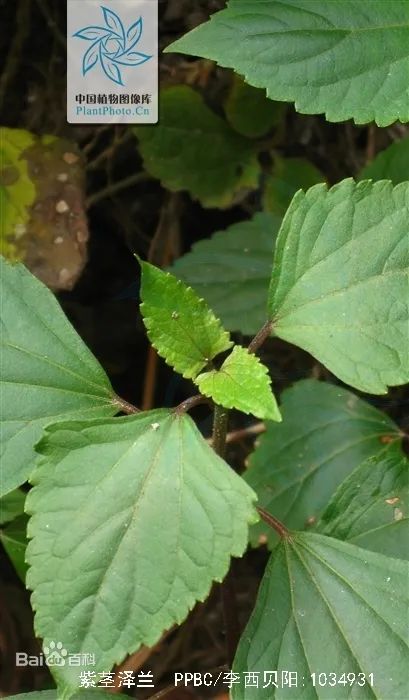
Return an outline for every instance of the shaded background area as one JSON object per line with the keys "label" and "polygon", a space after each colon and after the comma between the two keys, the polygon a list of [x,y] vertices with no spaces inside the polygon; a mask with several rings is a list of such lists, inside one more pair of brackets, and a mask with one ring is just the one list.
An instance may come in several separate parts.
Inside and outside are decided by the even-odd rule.
{"label": "shaded background area", "polygon": [[[157,180],[145,176],[135,137],[125,126],[73,126],[66,123],[65,86],[65,3],[53,0],[0,0],[1,24],[0,125],[27,129],[38,134],[52,134],[75,142],[83,157],[86,188],[86,211],[89,225],[88,262],[73,291],[59,293],[60,302],[72,323],[106,369],[118,394],[144,408],[175,405],[195,392],[190,382],[179,378],[149,350],[138,308],[138,268],[133,253],[164,267],[190,249],[192,244],[235,222],[247,219],[261,207],[257,193],[251,193],[236,205],[224,210],[203,208],[186,193],[168,193]],[[304,157],[320,169],[329,184],[358,173],[374,155],[407,132],[407,128],[397,124],[383,130],[373,125],[358,128],[351,123],[329,124],[323,117],[298,115],[289,104],[272,139],[272,152],[283,157]],[[215,671],[226,665],[226,644],[219,586],[215,586],[208,601],[197,605],[183,626],[168,633],[153,652],[134,656],[128,668],[154,671],[155,691],[139,692],[138,697],[150,696],[172,686],[174,672]],[[2,551],[0,590],[0,696],[52,685],[47,669],[15,669],[15,652],[40,653],[32,631],[32,617],[28,595]],[[206,62],[168,53],[161,57],[160,85],[187,84],[201,91],[211,109],[222,115],[221,103],[231,82],[231,73]],[[298,379],[309,377],[337,379],[305,352],[272,338],[263,348],[262,358],[269,366],[277,394]],[[206,19],[225,4],[223,0],[160,0],[160,48]],[[238,613],[240,626],[246,623],[268,555],[262,548],[233,563],[229,596]],[[399,387],[384,398],[365,397],[403,426],[408,424],[408,395]],[[228,447],[227,460],[240,472],[254,441],[247,436],[241,436]],[[210,695],[195,689],[161,693],[160,697],[204,697]],[[194,413],[206,437],[212,424],[205,408]],[[244,417],[233,414],[230,428],[239,430],[249,423]],[[222,685],[212,693],[227,693]]]}

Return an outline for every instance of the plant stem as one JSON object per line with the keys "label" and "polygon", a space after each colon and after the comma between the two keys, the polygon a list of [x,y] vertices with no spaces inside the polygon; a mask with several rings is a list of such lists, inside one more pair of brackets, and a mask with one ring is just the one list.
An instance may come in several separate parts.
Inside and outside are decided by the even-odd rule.
{"label": "plant stem", "polygon": [[204,396],[200,394],[189,397],[173,409],[176,414],[181,414],[185,413],[193,408],[198,405],[211,402],[211,400]]}
{"label": "plant stem", "polygon": [[132,404],[126,401],[118,396],[116,394],[112,400],[112,403],[117,406],[122,412],[128,415],[136,414],[142,411]]}
{"label": "plant stem", "polygon": [[245,428],[233,431],[228,433],[226,437],[226,444],[234,443],[249,437],[254,436],[260,435],[266,431],[266,426],[264,422],[258,422]]}
{"label": "plant stem", "polygon": [[[238,442],[249,437],[258,436],[266,431],[266,426],[264,422],[259,422],[244,428],[233,431],[227,433],[226,438],[226,445],[231,443]],[[206,441],[212,446],[212,437],[208,437]]]}
{"label": "plant stem", "polygon": [[86,201],[86,205],[87,209],[90,208],[105,198],[113,195],[120,191],[150,179],[150,176],[144,172],[139,172],[112,184],[89,196]]}
{"label": "plant stem", "polygon": [[214,416],[212,438],[212,446],[214,450],[220,457],[224,457],[225,451],[227,431],[228,421],[228,410],[221,406],[216,404],[214,408]]}
{"label": "plant stem", "polygon": [[267,321],[258,332],[250,343],[248,347],[248,352],[253,353],[257,351],[260,346],[264,343],[271,334],[273,326],[273,321]]}
{"label": "plant stem", "polygon": [[145,377],[142,402],[142,410],[149,410],[154,407],[156,383],[158,363],[158,356],[153,346],[149,345],[145,371]]}
{"label": "plant stem", "polygon": [[226,635],[226,648],[228,666],[231,670],[241,634],[241,631],[238,616],[234,570],[234,561],[232,561],[230,569],[221,585],[221,597],[224,623]]}
{"label": "plant stem", "polygon": [[[232,568],[231,568],[221,585],[221,597],[225,630],[226,638],[226,646],[227,660],[230,668],[231,668],[240,637],[241,632],[238,621],[238,615]],[[225,453],[228,422],[228,409],[216,404],[214,408],[214,416],[212,438],[212,446],[217,455],[223,458]]]}
{"label": "plant stem", "polygon": [[273,516],[262,508],[257,506],[257,511],[264,522],[276,531],[280,538],[285,539],[289,537],[290,533],[288,529],[278,520]]}

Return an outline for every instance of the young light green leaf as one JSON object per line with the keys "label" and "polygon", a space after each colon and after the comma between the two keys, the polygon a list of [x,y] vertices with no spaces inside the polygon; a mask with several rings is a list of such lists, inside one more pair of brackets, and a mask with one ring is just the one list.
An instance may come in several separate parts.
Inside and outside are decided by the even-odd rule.
{"label": "young light green leaf", "polygon": [[271,255],[281,219],[271,214],[257,213],[252,219],[234,224],[226,230],[215,233],[210,240],[205,240],[195,243],[190,252],[176,261],[171,270],[177,276],[193,287],[199,295],[203,297],[228,330],[241,332],[245,335],[255,335],[265,322],[267,314],[266,303],[272,264]]}
{"label": "young light green leaf", "polygon": [[260,171],[255,144],[233,131],[226,122],[208,108],[199,93],[187,86],[174,86],[161,91],[160,106],[161,118],[159,124],[152,126],[134,127],[134,131],[137,136],[145,168],[150,174],[159,179],[166,188],[172,191],[186,190],[204,206],[221,208],[231,206],[240,194],[257,187]]}
{"label": "young light green leaf", "polygon": [[269,100],[266,95],[265,90],[261,90],[254,87],[245,82],[241,76],[235,74],[231,87],[224,105],[225,113],[228,120],[232,127],[239,133],[249,138],[259,138],[283,122],[286,106],[282,103]]}
{"label": "young light green leaf", "polygon": [[[400,435],[398,427],[384,414],[344,389],[314,380],[304,380],[283,392],[281,409],[283,421],[280,425],[269,423],[266,432],[260,439],[249,460],[249,468],[244,475],[245,480],[257,493],[260,505],[280,519],[287,527],[301,530],[317,521],[336,490],[345,478],[366,459],[383,451],[385,446],[382,441],[388,439],[399,441]],[[270,546],[278,541],[273,530],[261,522],[251,529],[251,542],[255,544],[267,541]]]}
{"label": "young light green leaf", "polygon": [[0,482],[0,494],[5,494],[26,481],[33,467],[35,456],[33,445],[41,437],[43,426],[62,419],[98,417],[113,415],[119,410],[115,402],[115,395],[102,368],[77,334],[65,316],[53,294],[21,265],[13,265],[1,259],[0,264],[1,324],[1,346],[0,350],[1,374],[1,452],[2,472]]}
{"label": "young light green leaf", "polygon": [[328,190],[325,185],[316,185],[306,193],[298,192],[290,205],[278,236],[269,297],[269,309],[275,332],[279,337],[308,351],[343,381],[363,391],[376,394],[386,393],[387,387],[409,382],[409,296],[408,292],[409,254],[409,183],[403,183],[393,188],[389,181],[378,182],[345,180]]}
{"label": "young light green leaf", "polygon": [[246,348],[236,345],[219,370],[205,372],[196,377],[195,381],[202,394],[213,399],[215,403],[228,408],[235,408],[245,413],[251,414],[261,419],[280,421],[281,417],[274,394],[271,389],[271,380],[268,374],[268,370],[254,354],[248,352]]}
{"label": "young light green leaf", "polygon": [[394,143],[384,150],[379,153],[374,160],[364,167],[359,176],[359,180],[372,179],[376,181],[384,179],[391,180],[395,186],[402,182],[409,181],[409,135],[406,138]]}
{"label": "young light green leaf", "polygon": [[376,456],[368,459],[351,473],[337,490],[317,526],[318,532],[333,537],[348,541],[364,548],[402,559],[409,559],[409,462],[401,450],[399,445],[395,443]]}
{"label": "young light green leaf", "polygon": [[24,513],[24,507],[26,495],[21,489],[16,489],[0,498],[0,526],[11,521],[15,518]]}
{"label": "young light green leaf", "polygon": [[301,158],[276,158],[274,162],[274,172],[266,178],[263,200],[263,206],[266,211],[270,212],[282,217],[285,213],[295,193],[300,189],[306,190],[316,184],[325,180],[324,175],[311,163],[305,159]]}
{"label": "young light green leaf", "polygon": [[[27,548],[27,560],[31,567],[27,576],[27,586],[33,590],[32,603],[36,612],[35,631],[43,640],[58,639],[70,653],[95,653],[95,672],[104,672],[144,644],[151,647],[166,629],[183,620],[195,603],[208,595],[212,582],[222,580],[228,569],[231,556],[241,556],[247,544],[248,524],[258,519],[253,503],[256,495],[207,444],[190,417],[165,410],[156,410],[130,417],[74,423],[62,423],[50,426],[38,447],[43,457],[32,477],[34,487],[28,495],[26,511],[31,514],[28,534],[32,539]],[[52,669],[59,684],[70,689],[78,684],[78,669],[67,666]]]}
{"label": "young light green leaf", "polygon": [[230,0],[227,8],[213,15],[210,21],[198,27],[169,46],[167,50],[208,58],[245,76],[247,83],[266,90],[271,99],[295,102],[296,111],[308,114],[324,113],[329,121],[337,122],[352,118],[359,124],[375,121],[379,126],[386,126],[398,120],[405,122],[409,121],[409,95],[407,77],[409,70],[409,32],[407,0],[396,0],[392,3],[369,0],[345,0],[338,2],[314,0],[312,9],[311,0],[288,0],[284,3],[278,0]]}
{"label": "young light green leaf", "polygon": [[5,527],[0,529],[0,540],[20,579],[24,582],[28,566],[25,561],[25,556],[27,544],[27,517],[23,515],[17,518]]}
{"label": "young light green leaf", "polygon": [[[407,616],[408,592],[408,566],[406,562],[363,550],[353,545],[316,534],[294,533],[277,547],[272,554],[263,579],[255,608],[241,639],[232,670],[241,676],[250,671],[264,675],[266,669],[275,669],[281,682],[282,672],[297,674],[297,687],[276,688],[271,684],[254,692],[254,688],[234,684],[232,696],[234,700],[276,700],[286,697],[309,700],[339,700],[349,698],[389,700],[401,700],[408,695],[407,671],[409,660]],[[319,673],[326,674],[319,680]]]}
{"label": "young light green leaf", "polygon": [[232,343],[228,334],[203,299],[198,296],[193,290],[171,274],[163,271],[146,262],[140,261],[142,271],[141,292],[141,311],[149,339],[161,357],[178,372],[187,378],[194,378],[215,356],[231,347]]}

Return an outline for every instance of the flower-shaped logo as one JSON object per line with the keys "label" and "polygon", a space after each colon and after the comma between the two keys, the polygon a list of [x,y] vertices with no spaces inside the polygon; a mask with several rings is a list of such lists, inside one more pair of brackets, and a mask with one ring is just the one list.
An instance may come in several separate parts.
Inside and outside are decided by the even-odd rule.
{"label": "flower-shaped logo", "polygon": [[142,35],[143,27],[142,16],[126,30],[119,16],[110,9],[101,6],[106,26],[88,26],[76,32],[73,36],[92,42],[83,57],[82,72],[84,76],[92,69],[99,64],[107,77],[112,81],[120,85],[124,85],[120,66],[139,66],[153,57],[134,50]]}

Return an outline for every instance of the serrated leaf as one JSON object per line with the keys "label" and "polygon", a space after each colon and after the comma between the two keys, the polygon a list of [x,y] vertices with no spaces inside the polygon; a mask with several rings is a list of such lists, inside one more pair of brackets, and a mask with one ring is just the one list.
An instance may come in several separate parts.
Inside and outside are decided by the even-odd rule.
{"label": "serrated leaf", "polygon": [[205,302],[189,287],[169,273],[163,271],[146,262],[140,261],[142,271],[141,292],[142,304],[140,308],[150,341],[164,360],[186,378],[194,378],[215,356],[231,347],[232,343],[228,334]]}
{"label": "serrated leaf", "polygon": [[24,582],[28,566],[25,561],[25,557],[27,542],[27,537],[26,533],[27,527],[27,516],[20,516],[10,523],[5,527],[0,529],[0,540],[20,579]]}
{"label": "serrated leaf", "polygon": [[199,241],[193,245],[191,252],[178,259],[170,269],[175,275],[193,287],[199,295],[205,299],[226,328],[231,331],[240,331],[245,335],[255,335],[265,322],[267,313],[266,302],[272,266],[271,253],[281,221],[277,216],[258,212],[252,219],[234,224],[224,231],[217,232],[208,240]]}
{"label": "serrated leaf", "polygon": [[308,351],[344,382],[366,392],[380,394],[387,392],[387,387],[409,382],[409,345],[408,341],[409,315],[409,218],[408,213],[409,183],[403,183],[393,188],[389,181],[378,182],[345,180],[328,190],[325,185],[316,185],[305,193],[296,193],[284,219],[277,241],[269,299],[269,307],[275,333],[281,338]]}
{"label": "serrated leaf", "polygon": [[[190,417],[158,409],[131,417],[52,425],[38,447],[44,458],[31,479],[35,486],[28,495],[27,510],[31,515],[28,534],[32,539],[27,550],[27,560],[31,567],[27,576],[27,586],[33,590],[32,603],[36,612],[35,627],[37,635],[45,639],[59,639],[70,653],[95,653],[95,672],[106,671],[143,645],[152,646],[166,629],[183,621],[195,602],[207,597],[213,580],[221,581],[227,572],[231,556],[241,556],[246,547],[249,523],[258,518],[252,503],[256,495],[209,447]],[[78,677],[74,667],[52,668],[56,678],[64,687],[75,687]]]}
{"label": "serrated leaf", "polygon": [[[400,431],[387,415],[374,408],[345,389],[314,380],[303,380],[283,392],[281,410],[283,422],[279,425],[269,423],[265,434],[261,436],[249,460],[249,468],[243,476],[246,481],[257,493],[260,505],[280,519],[287,527],[301,530],[317,521],[336,490],[345,478],[366,459],[383,451],[385,446],[383,440],[400,440]],[[251,529],[252,544],[267,541],[270,546],[276,544],[277,538],[273,530],[261,522]]]}
{"label": "serrated leaf", "polygon": [[115,395],[104,371],[68,321],[53,294],[21,265],[13,265],[1,259],[0,264],[1,326],[1,453],[2,471],[0,483],[0,494],[6,494],[25,482],[33,468],[36,456],[33,445],[40,438],[44,426],[62,419],[87,418],[114,415],[119,410],[115,402]]}
{"label": "serrated leaf", "polygon": [[[408,592],[408,567],[406,562],[363,550],[353,545],[316,534],[294,533],[277,547],[272,554],[263,579],[255,608],[240,642],[233,668],[235,673],[257,672],[263,676],[266,669],[277,670],[280,684],[278,689],[273,687],[245,688],[243,683],[233,686],[232,700],[272,700],[287,697],[297,700],[338,700],[350,698],[389,700],[401,700],[408,695],[407,670],[409,659],[407,616]],[[352,685],[333,682],[348,673],[365,675],[367,684],[358,683],[358,675]],[[296,687],[281,686],[281,673],[290,671],[298,674]],[[328,674],[321,685],[317,676],[314,688],[311,673]],[[374,681],[372,689],[370,678],[372,672]]]}
{"label": "serrated leaf", "polygon": [[274,394],[271,389],[271,380],[268,374],[268,370],[254,354],[248,352],[246,348],[236,345],[223,363],[219,370],[214,370],[203,373],[196,377],[195,381],[201,393],[208,397],[212,398],[214,402],[227,408],[235,408],[245,413],[253,415],[261,419],[280,421],[281,417]]}
{"label": "serrated leaf", "polygon": [[18,516],[24,513],[24,507],[26,495],[21,489],[15,489],[6,495],[1,497],[0,498],[0,525],[11,521]]}
{"label": "serrated leaf", "polygon": [[370,458],[356,468],[346,479],[337,490],[317,526],[318,532],[333,537],[348,541],[364,548],[402,559],[409,559],[409,462],[398,445],[394,444],[375,457]]}
{"label": "serrated leaf", "polygon": [[316,184],[325,180],[324,175],[311,163],[305,159],[301,158],[281,158],[277,157],[274,162],[274,170],[273,174],[266,177],[263,199],[263,207],[265,211],[270,212],[282,217],[287,210],[295,193],[300,189],[306,190]]}
{"label": "serrated leaf", "polygon": [[358,125],[375,120],[378,125],[386,126],[397,120],[409,122],[409,95],[407,77],[409,70],[409,36],[408,9],[406,0],[396,0],[392,3],[369,0],[344,0],[338,3],[321,0],[288,0],[284,2],[277,0],[230,0],[227,8],[213,15],[210,21],[198,27],[165,49],[208,58],[245,76],[247,82],[259,88],[266,88],[270,99],[295,102],[296,111],[308,114],[324,113],[329,121],[337,122],[353,118]]}
{"label": "serrated leaf", "polygon": [[233,128],[239,133],[249,138],[258,138],[264,135],[274,127],[279,125],[283,120],[286,106],[281,103],[272,101],[267,98],[265,91],[256,88],[248,84],[238,75],[234,75],[230,90],[224,104],[224,108],[227,119]]}
{"label": "serrated leaf", "polygon": [[387,179],[392,181],[395,186],[402,182],[409,181],[409,135],[406,138],[394,143],[379,153],[374,160],[364,167],[359,176],[360,180],[370,179],[377,180]]}
{"label": "serrated leaf", "polygon": [[188,86],[175,86],[162,90],[160,97],[160,108],[161,118],[159,124],[152,126],[134,127],[145,168],[150,174],[159,179],[166,188],[172,191],[186,190],[205,207],[227,207],[232,205],[240,193],[257,188],[260,171],[255,144],[234,132],[228,124],[206,106],[201,95]]}

